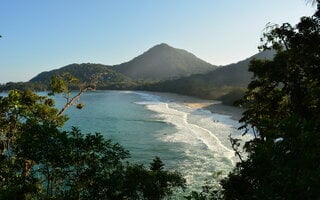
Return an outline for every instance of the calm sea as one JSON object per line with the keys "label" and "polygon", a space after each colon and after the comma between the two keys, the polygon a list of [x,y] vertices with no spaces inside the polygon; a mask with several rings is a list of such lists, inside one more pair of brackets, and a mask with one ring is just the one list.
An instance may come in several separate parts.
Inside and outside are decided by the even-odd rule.
{"label": "calm sea", "polygon": [[[118,142],[126,149],[130,151],[132,162],[145,164],[147,167],[155,156],[159,156],[165,164],[166,169],[176,170],[182,173],[190,187],[199,190],[206,180],[212,178],[212,174],[220,171],[226,174],[233,168],[236,159],[230,145],[228,137],[230,134],[234,136],[242,134],[237,129],[240,125],[228,116],[213,114],[205,110],[188,108],[183,104],[171,101],[162,96],[144,92],[126,91],[96,91],[86,93],[81,97],[80,102],[84,103],[85,107],[81,110],[72,107],[66,113],[70,118],[63,129],[69,130],[71,126],[79,127],[83,133],[91,133],[98,132],[103,134],[107,138],[111,138],[114,142]],[[55,96],[57,107],[62,105],[64,101],[63,96]]]}

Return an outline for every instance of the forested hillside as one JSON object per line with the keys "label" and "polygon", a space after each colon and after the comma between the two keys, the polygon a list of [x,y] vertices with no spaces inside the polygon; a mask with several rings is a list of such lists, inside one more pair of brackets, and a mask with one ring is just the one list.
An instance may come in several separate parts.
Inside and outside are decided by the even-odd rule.
{"label": "forested hillside", "polygon": [[207,73],[203,74],[198,74],[173,80],[170,80],[157,83],[146,84],[141,86],[140,89],[147,90],[157,91],[170,92],[188,95],[195,96],[202,98],[211,99],[220,99],[224,101],[229,104],[233,104],[237,100],[241,98],[244,93],[244,89],[250,81],[254,73],[248,71],[250,61],[257,59],[266,59],[270,60],[273,58],[275,51],[268,50],[259,53],[255,55],[240,62],[217,68],[217,69]]}
{"label": "forested hillside", "polygon": [[[268,50],[257,54],[240,62],[225,66],[217,67],[199,59],[192,54],[184,50],[173,48],[166,44],[161,44],[153,47],[143,54],[126,63],[116,66],[109,66],[101,64],[84,63],[82,64],[71,64],[61,68],[39,74],[26,83],[9,83],[0,86],[0,91],[7,91],[13,89],[20,89],[47,90],[52,76],[59,75],[68,74],[77,78],[81,83],[94,83],[95,87],[102,90],[107,89],[146,90],[164,92],[170,92],[210,99],[221,99],[224,103],[232,105],[243,96],[245,88],[250,81],[253,75],[248,69],[250,61],[254,59],[273,59],[274,51]],[[71,89],[78,89],[76,84]]]}
{"label": "forested hillside", "polygon": [[217,67],[210,64],[198,58],[194,55],[184,50],[180,49],[174,48],[166,44],[162,43],[151,48],[143,54],[138,56],[130,61],[119,65],[113,66],[112,68],[136,80],[153,81],[158,81],[172,79],[189,76],[193,74],[202,74],[213,70]]}
{"label": "forested hillside", "polygon": [[35,83],[48,85],[50,81],[52,76],[57,75],[61,75],[67,73],[77,78],[80,82],[84,83],[88,83],[95,82],[97,89],[118,89],[129,88],[135,86],[135,83],[129,78],[124,75],[113,70],[108,67],[108,66],[100,64],[84,63],[82,64],[73,64],[54,70],[47,72],[43,72],[38,75],[30,80],[30,83]]}

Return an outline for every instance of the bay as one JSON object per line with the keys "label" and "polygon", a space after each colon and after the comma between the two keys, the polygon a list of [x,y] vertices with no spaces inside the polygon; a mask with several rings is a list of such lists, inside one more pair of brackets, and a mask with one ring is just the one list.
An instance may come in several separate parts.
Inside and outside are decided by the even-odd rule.
{"label": "bay", "polygon": [[[206,180],[211,179],[213,174],[219,172],[226,176],[233,167],[237,160],[231,147],[228,135],[239,136],[243,133],[236,129],[241,125],[236,121],[230,119],[230,116],[215,114],[206,110],[198,109],[192,109],[181,103],[175,102],[158,93],[154,93],[130,91],[97,91],[84,94],[79,100],[85,104],[84,109],[80,110],[73,107],[65,113],[71,118],[66,124],[65,129],[70,129],[71,126],[77,126],[84,132],[100,132],[107,138],[119,143],[125,148],[130,151],[131,157],[130,161],[148,166],[155,156],[159,156],[163,161],[167,169],[172,170],[176,170],[182,173],[190,187],[199,190]],[[64,99],[58,97],[57,101],[61,104]]]}
{"label": "bay", "polygon": [[[131,157],[129,161],[147,166],[156,155],[161,158],[165,165],[166,169],[179,171],[186,178],[189,190],[200,190],[202,185],[208,180],[212,179],[212,175],[220,171],[225,176],[233,168],[237,160],[231,147],[228,136],[240,137],[242,132],[236,129],[241,125],[236,121],[232,120],[230,116],[212,113],[208,110],[191,108],[180,102],[177,102],[160,93],[154,93],[131,91],[96,91],[92,92],[88,92],[82,95],[79,102],[85,104],[84,108],[80,110],[74,107],[70,107],[65,113],[70,118],[62,129],[70,130],[72,126],[78,127],[83,133],[91,133],[98,132],[103,134],[105,138],[111,139],[130,151]],[[56,106],[61,108],[65,102],[65,97],[58,95],[54,97],[56,102]]]}

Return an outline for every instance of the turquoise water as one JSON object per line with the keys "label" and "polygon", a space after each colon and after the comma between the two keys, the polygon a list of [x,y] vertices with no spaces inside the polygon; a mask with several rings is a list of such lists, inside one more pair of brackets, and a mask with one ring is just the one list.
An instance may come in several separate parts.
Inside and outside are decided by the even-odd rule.
{"label": "turquoise water", "polygon": [[[226,175],[233,167],[236,160],[228,139],[228,135],[239,136],[242,134],[236,129],[240,125],[228,116],[211,113],[205,110],[188,108],[184,104],[173,102],[163,96],[145,92],[125,91],[96,91],[86,93],[81,97],[80,102],[84,103],[85,107],[81,110],[71,107],[66,112],[70,119],[63,128],[68,130],[73,126],[79,127],[83,133],[91,133],[98,132],[103,134],[107,138],[119,143],[126,149],[130,151],[132,162],[148,165],[155,156],[159,156],[165,164],[166,169],[180,171],[186,179],[190,189],[200,189],[207,179],[211,179],[213,173],[221,171]],[[59,95],[55,97],[57,106],[61,107],[65,101],[63,97]]]}
{"label": "turquoise water", "polygon": [[149,164],[155,156],[160,156],[163,161],[166,161],[167,168],[174,168],[174,161],[178,159],[182,154],[182,146],[178,144],[173,148],[172,148],[170,143],[159,140],[159,137],[164,134],[169,134],[174,131],[174,127],[171,125],[163,121],[158,119],[154,112],[147,109],[138,103],[144,100],[140,97],[142,96],[130,92],[112,91],[95,91],[97,92],[87,93],[82,96],[80,100],[86,106],[81,110],[71,107],[65,114],[71,117],[64,127],[69,130],[71,126],[79,127],[83,133],[94,132],[102,133],[105,137],[119,143],[128,150],[130,151],[131,159],[132,161],[143,164]]}

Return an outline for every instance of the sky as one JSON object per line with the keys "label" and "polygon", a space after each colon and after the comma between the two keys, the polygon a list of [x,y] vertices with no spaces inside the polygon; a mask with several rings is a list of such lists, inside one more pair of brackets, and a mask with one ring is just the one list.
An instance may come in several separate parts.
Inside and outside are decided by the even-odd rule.
{"label": "sky", "polygon": [[260,38],[267,23],[279,24],[288,22],[294,25],[298,22],[301,16],[311,16],[316,9],[304,0],[51,0],[0,0],[0,62],[0,83],[27,81],[41,72],[59,68],[72,63],[99,63],[109,65],[119,64],[130,60],[146,51],[157,44],[166,43],[173,47],[187,50],[203,60],[215,65],[224,65],[237,62],[253,55],[258,52],[257,47],[260,43]]}

